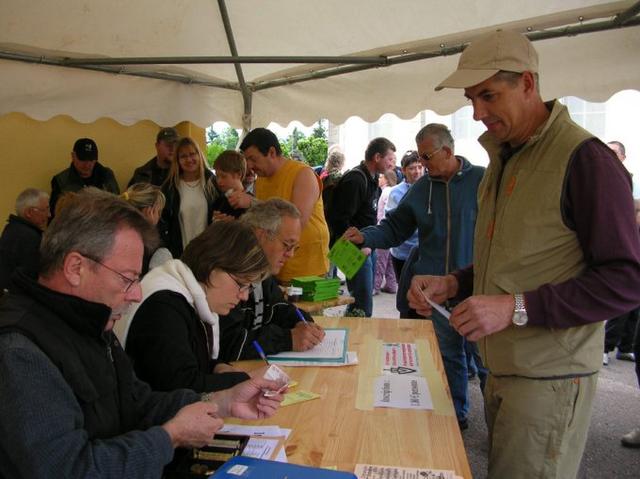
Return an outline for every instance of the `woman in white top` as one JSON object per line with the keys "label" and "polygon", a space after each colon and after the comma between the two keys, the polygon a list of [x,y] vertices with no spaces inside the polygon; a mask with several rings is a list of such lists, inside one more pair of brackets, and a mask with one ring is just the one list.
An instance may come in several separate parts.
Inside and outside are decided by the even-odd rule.
{"label": "woman in white top", "polygon": [[174,258],[179,258],[187,244],[202,232],[212,220],[214,202],[220,195],[215,184],[215,178],[207,165],[203,154],[199,146],[192,138],[184,137],[178,141],[168,176],[162,187],[167,202],[162,214],[161,223],[159,227],[162,239]]}

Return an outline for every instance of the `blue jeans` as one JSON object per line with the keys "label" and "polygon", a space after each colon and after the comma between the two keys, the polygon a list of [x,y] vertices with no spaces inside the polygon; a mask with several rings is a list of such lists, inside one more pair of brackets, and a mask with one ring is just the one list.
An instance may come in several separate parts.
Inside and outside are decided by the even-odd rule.
{"label": "blue jeans", "polygon": [[366,317],[371,317],[373,305],[373,295],[372,295],[374,275],[375,275],[376,254],[373,250],[356,274],[349,280],[347,280],[347,284],[350,295],[355,298],[355,302],[347,307],[347,314],[354,309],[359,309],[364,311]]}
{"label": "blue jeans", "polygon": [[[450,325],[448,320],[434,310],[432,316],[433,325],[439,345],[456,415],[459,421],[466,419],[469,411],[468,384],[468,370],[467,357],[465,349],[467,342],[465,338],[457,333]],[[477,352],[477,346],[473,343],[468,343],[468,347],[475,350],[473,355],[478,369],[478,374],[483,387],[485,382],[487,373]]]}

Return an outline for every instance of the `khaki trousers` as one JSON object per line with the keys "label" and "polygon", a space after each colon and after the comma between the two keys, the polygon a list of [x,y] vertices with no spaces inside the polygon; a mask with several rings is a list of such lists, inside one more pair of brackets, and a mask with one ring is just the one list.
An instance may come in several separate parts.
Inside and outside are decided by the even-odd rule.
{"label": "khaki trousers", "polygon": [[546,478],[570,479],[576,477],[587,437],[598,373],[586,377],[552,380],[540,380],[517,377],[497,377],[490,375],[484,391],[486,417],[489,433],[489,458],[488,475],[489,479]]}

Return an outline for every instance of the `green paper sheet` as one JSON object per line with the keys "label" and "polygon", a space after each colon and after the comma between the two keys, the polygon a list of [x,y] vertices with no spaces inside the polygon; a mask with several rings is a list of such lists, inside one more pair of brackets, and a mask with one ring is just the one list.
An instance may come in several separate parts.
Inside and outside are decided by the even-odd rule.
{"label": "green paper sheet", "polygon": [[354,244],[341,238],[335,242],[328,255],[329,260],[339,268],[345,275],[347,279],[351,279],[358,271],[362,266],[365,261],[366,257]]}

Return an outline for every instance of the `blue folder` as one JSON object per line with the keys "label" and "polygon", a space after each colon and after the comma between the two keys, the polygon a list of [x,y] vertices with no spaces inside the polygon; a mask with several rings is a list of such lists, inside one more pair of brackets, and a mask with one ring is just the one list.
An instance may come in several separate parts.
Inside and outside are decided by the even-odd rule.
{"label": "blue folder", "polygon": [[288,479],[357,479],[353,473],[303,466],[292,464],[241,456],[236,456],[228,461],[215,472],[211,477],[217,479],[282,479],[286,477]]}

